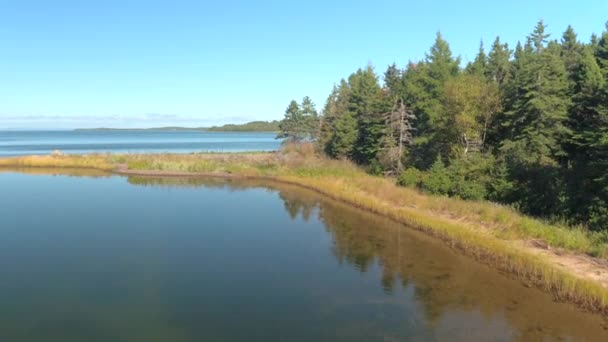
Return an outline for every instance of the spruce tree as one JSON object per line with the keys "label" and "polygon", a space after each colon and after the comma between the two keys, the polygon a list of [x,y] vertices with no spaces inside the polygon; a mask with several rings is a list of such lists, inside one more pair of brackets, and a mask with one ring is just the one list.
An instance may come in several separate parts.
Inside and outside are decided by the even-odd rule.
{"label": "spruce tree", "polygon": [[307,130],[307,123],[299,105],[295,100],[292,100],[285,111],[284,118],[279,124],[279,133],[276,139],[285,139],[285,142],[299,142],[306,139],[308,133]]}
{"label": "spruce tree", "polygon": [[304,122],[305,127],[304,128],[307,133],[307,137],[313,140],[317,139],[320,133],[319,119],[318,113],[315,105],[311,98],[305,95],[301,103],[300,108]]}
{"label": "spruce tree", "polygon": [[573,88],[575,85],[575,80],[574,80],[576,69],[582,57],[583,49],[583,45],[578,41],[577,36],[572,27],[568,26],[567,30],[563,34],[561,42],[561,54],[568,76],[570,84],[570,88]]}
{"label": "spruce tree", "polygon": [[365,69],[360,69],[349,78],[349,83],[351,91],[351,95],[349,103],[349,111],[355,114],[358,127],[358,139],[355,150],[354,157],[357,162],[361,164],[368,164],[372,162],[381,148],[381,139],[384,129],[384,123],[382,117],[382,92],[378,82],[378,78],[374,71],[372,66],[368,65]]}
{"label": "spruce tree", "polygon": [[508,47],[508,44],[502,44],[497,36],[488,55],[488,58],[486,70],[486,77],[490,80],[498,83],[498,85],[502,87],[509,78],[510,68],[510,62],[511,52]]}
{"label": "spruce tree", "polygon": [[599,39],[595,54],[598,64],[601,70],[605,80],[608,80],[608,21],[606,24],[606,30],[602,34],[601,38]]}
{"label": "spruce tree", "polygon": [[399,99],[403,98],[403,90],[402,71],[397,67],[395,63],[392,63],[387,69],[384,74],[384,86],[387,92],[392,98]]}
{"label": "spruce tree", "polygon": [[353,158],[358,138],[358,127],[354,112],[347,111],[337,118],[336,118],[334,126],[335,131],[333,135],[328,149],[329,155],[330,155],[336,158]]}
{"label": "spruce tree", "polygon": [[571,167],[568,175],[569,195],[569,216],[576,222],[588,222],[591,228],[598,229],[608,227],[608,213],[605,208],[608,203],[608,106],[606,102],[606,84],[599,66],[593,55],[593,49],[589,47],[583,51],[583,55],[575,70],[575,86],[573,96],[573,102],[569,116],[568,123],[571,130],[569,136],[564,142],[564,148],[568,153]]}
{"label": "spruce tree", "polygon": [[419,168],[428,168],[434,161],[436,156],[440,151],[442,138],[436,134],[444,113],[442,101],[443,89],[446,81],[458,75],[460,59],[453,57],[448,43],[442,37],[438,32],[435,42],[426,56],[425,61],[417,64],[410,63],[404,75],[405,88],[404,93],[408,107],[412,109],[416,118],[416,130],[417,136],[414,143],[410,157],[412,163]]}
{"label": "spruce tree", "polygon": [[474,60],[468,64],[466,68],[466,72],[472,75],[483,76],[487,73],[487,65],[488,61],[485,52],[484,48],[483,41],[480,42],[479,50]]}
{"label": "spruce tree", "polygon": [[523,49],[520,44],[516,50],[513,73],[513,81],[508,92],[506,102],[508,109],[505,116],[508,135],[502,143],[501,151],[508,157],[513,177],[519,190],[517,197],[522,209],[530,213],[548,215],[559,212],[561,205],[562,192],[560,167],[559,162],[566,158],[560,143],[569,131],[565,124],[569,106],[567,72],[560,56],[561,48],[556,42],[546,43],[548,36],[544,31],[544,26],[541,20],[529,37],[528,42]]}

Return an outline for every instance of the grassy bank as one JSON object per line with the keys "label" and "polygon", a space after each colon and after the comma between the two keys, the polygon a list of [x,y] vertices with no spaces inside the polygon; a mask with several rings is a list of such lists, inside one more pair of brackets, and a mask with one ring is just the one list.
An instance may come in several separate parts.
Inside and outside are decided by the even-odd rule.
{"label": "grassy bank", "polygon": [[558,266],[555,261],[543,254],[535,253],[527,242],[534,241],[535,245],[546,246],[550,249],[592,256],[601,261],[608,260],[608,246],[603,235],[566,227],[553,225],[521,215],[509,208],[486,202],[474,202],[424,195],[415,190],[396,186],[394,179],[371,176],[347,161],[329,160],[315,156],[309,148],[292,148],[279,153],[232,154],[199,154],[177,155],[166,154],[132,155],[47,156],[0,159],[0,167],[39,167],[86,168],[104,170],[156,171],[160,174],[172,172],[228,176],[260,177],[300,185],[336,199],[385,216],[436,236],[455,248],[486,263],[515,275],[552,293],[558,298],[576,303],[588,309],[608,314],[608,290],[600,282],[580,275]]}

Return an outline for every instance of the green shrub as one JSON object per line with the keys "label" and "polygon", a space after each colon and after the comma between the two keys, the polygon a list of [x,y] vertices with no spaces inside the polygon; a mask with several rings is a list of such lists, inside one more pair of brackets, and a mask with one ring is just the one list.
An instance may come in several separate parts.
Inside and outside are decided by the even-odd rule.
{"label": "green shrub", "polygon": [[420,187],[424,190],[432,194],[444,195],[448,195],[452,188],[453,184],[447,169],[439,156],[433,164],[429,170],[426,177],[421,181]]}
{"label": "green shrub", "polygon": [[398,185],[406,187],[419,187],[425,176],[425,173],[415,168],[409,168],[402,172],[399,176],[397,181]]}

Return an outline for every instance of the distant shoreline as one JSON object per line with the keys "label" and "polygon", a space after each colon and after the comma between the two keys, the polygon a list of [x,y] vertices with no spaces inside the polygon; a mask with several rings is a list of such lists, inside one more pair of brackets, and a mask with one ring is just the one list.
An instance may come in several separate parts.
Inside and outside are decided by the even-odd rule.
{"label": "distant shoreline", "polygon": [[77,128],[72,131],[190,131],[213,132],[260,132],[275,133],[279,131],[279,122],[275,120],[276,121],[254,121],[242,124],[226,124],[221,126],[203,127],[189,127],[171,126],[147,128],[109,128],[105,127],[93,128]]}
{"label": "distant shoreline", "polygon": [[79,128],[68,130],[67,131],[81,132],[82,131],[166,131],[173,131],[196,132],[224,132],[231,133],[229,132],[238,133],[278,133],[279,131],[272,130],[268,131],[264,130],[259,131],[255,130],[218,130],[207,128],[189,128],[185,127],[175,128],[166,128],[161,127],[157,128]]}

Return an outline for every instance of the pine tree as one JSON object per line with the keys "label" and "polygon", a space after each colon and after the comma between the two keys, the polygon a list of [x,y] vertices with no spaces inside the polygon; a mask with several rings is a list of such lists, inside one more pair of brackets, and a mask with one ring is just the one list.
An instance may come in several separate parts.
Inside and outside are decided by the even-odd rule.
{"label": "pine tree", "polygon": [[577,222],[588,222],[592,228],[597,229],[608,227],[608,213],[605,208],[608,203],[608,106],[605,101],[606,97],[605,92],[606,84],[599,66],[593,55],[593,49],[589,47],[583,51],[582,57],[576,67],[574,76],[575,84],[573,95],[573,103],[569,116],[568,122],[571,132],[564,143],[564,149],[568,152],[571,168],[568,176],[570,204],[570,216]]}
{"label": "pine tree", "polygon": [[307,133],[307,137],[313,140],[317,139],[320,133],[319,116],[314,103],[310,97],[305,96],[302,101],[300,107],[301,112],[304,119],[305,129]]}
{"label": "pine tree", "polygon": [[508,131],[508,136],[502,143],[501,150],[508,158],[513,177],[519,190],[517,196],[522,209],[530,213],[548,215],[559,212],[562,208],[561,200],[563,195],[559,162],[566,158],[560,142],[569,133],[565,123],[569,106],[567,74],[564,64],[560,56],[561,48],[555,41],[545,45],[548,35],[544,33],[544,26],[541,21],[530,36],[525,47],[518,46],[516,50],[513,73],[513,81],[507,94],[507,109],[504,123]]}
{"label": "pine tree", "polygon": [[351,91],[351,95],[349,105],[349,111],[355,114],[358,126],[358,139],[355,150],[354,157],[357,162],[361,164],[370,164],[375,158],[377,153],[381,148],[381,139],[384,128],[384,123],[382,119],[382,92],[378,82],[378,78],[374,71],[372,66],[368,65],[365,69],[360,69],[354,74],[349,77],[349,83]]}
{"label": "pine tree", "polygon": [[299,142],[307,138],[307,123],[299,105],[295,100],[292,100],[286,110],[284,115],[284,119],[279,123],[279,127],[280,131],[276,139],[285,139],[286,142]]}
{"label": "pine tree", "polygon": [[486,77],[490,80],[495,82],[502,87],[505,82],[509,80],[511,51],[509,49],[507,44],[502,44],[499,37],[496,37],[491,50],[488,56],[488,60],[486,70]]}
{"label": "pine tree", "polygon": [[395,63],[392,63],[387,69],[384,74],[384,86],[389,95],[393,98],[403,98],[403,92],[402,71],[397,67]]}
{"label": "pine tree", "polygon": [[528,37],[528,41],[533,48],[535,53],[539,54],[545,48],[547,41],[550,35],[545,33],[546,27],[542,19],[537,24],[534,30]]}
{"label": "pine tree", "polygon": [[[331,156],[335,148],[331,146],[335,142],[334,135],[337,130],[336,126],[339,119],[347,112],[350,99],[350,86],[346,80],[342,79],[339,85],[334,87],[330,95],[327,100],[323,113],[320,136],[318,140],[319,149]],[[354,129],[356,130],[356,124]]]}
{"label": "pine tree", "polygon": [[481,41],[478,53],[473,61],[466,66],[466,72],[470,74],[480,76],[484,76],[487,72],[487,67],[488,61],[484,49],[483,41]]}
{"label": "pine tree", "polygon": [[606,30],[602,34],[601,38],[599,39],[595,54],[598,64],[601,70],[605,80],[608,80],[608,21],[606,24]]}
{"label": "pine tree", "polygon": [[351,158],[353,157],[358,139],[358,132],[357,121],[353,112],[348,111],[336,119],[334,127],[335,127],[335,131],[328,149],[330,155],[336,158]]}
{"label": "pine tree", "polygon": [[423,63],[410,63],[404,74],[405,92],[406,102],[416,116],[416,132],[417,136],[410,157],[411,161],[416,167],[424,169],[428,167],[434,162],[434,158],[440,151],[442,137],[436,135],[437,129],[444,113],[442,101],[443,89],[446,81],[458,75],[460,59],[453,57],[448,43],[442,37],[438,32],[436,39]]}
{"label": "pine tree", "polygon": [[579,64],[582,57],[583,49],[583,45],[578,41],[577,36],[572,27],[568,26],[567,30],[563,34],[561,42],[562,51],[561,52],[561,56],[565,66],[568,76],[570,83],[570,88],[574,87],[575,83],[574,76],[576,69]]}

